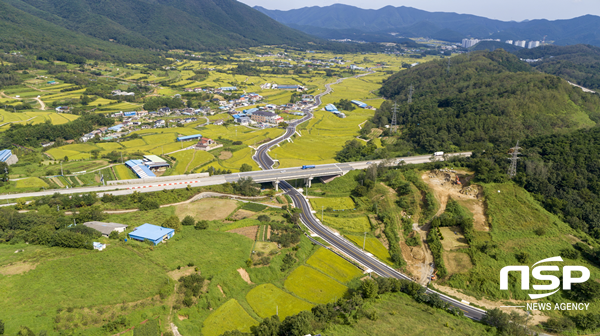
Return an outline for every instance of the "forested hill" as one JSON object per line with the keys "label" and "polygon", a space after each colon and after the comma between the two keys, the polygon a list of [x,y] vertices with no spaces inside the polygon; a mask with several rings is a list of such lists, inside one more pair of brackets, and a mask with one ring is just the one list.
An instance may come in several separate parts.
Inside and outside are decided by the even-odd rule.
{"label": "forested hill", "polygon": [[[508,146],[533,136],[594,126],[600,119],[600,98],[594,94],[586,93],[555,76],[537,72],[513,55],[502,50],[491,52],[481,51],[441,60],[429,62],[398,72],[385,81],[380,91],[386,98],[399,102],[398,122],[401,133],[400,142],[422,151],[483,149],[492,146]],[[372,121],[374,126],[382,127],[391,123],[391,103],[386,103],[377,111]],[[410,107],[406,104],[411,84],[415,88]]]}
{"label": "forested hill", "polygon": [[[83,35],[104,41],[136,48],[157,49],[217,50],[227,48],[244,47],[268,44],[290,44],[310,42],[316,40],[305,34],[287,27],[248,6],[234,0],[166,0],[162,1],[124,0],[99,1],[93,0],[48,0],[44,1],[28,0],[0,0],[0,19],[0,24],[6,28],[0,31],[0,42],[6,39],[18,40],[26,44],[40,40],[36,33],[51,35],[50,38],[60,40],[60,32],[66,30]],[[27,33],[16,38],[13,33],[17,25],[25,28]],[[73,41],[62,40],[63,45]],[[30,16],[36,16],[35,20],[30,20]],[[26,18],[23,12],[29,14]]]}
{"label": "forested hill", "polygon": [[539,61],[531,63],[535,68],[543,72],[556,75],[583,86],[590,89],[600,89],[600,48],[589,45],[581,45],[564,46],[553,46],[549,45],[531,49],[523,49],[515,53],[521,58],[530,59],[539,59]]}

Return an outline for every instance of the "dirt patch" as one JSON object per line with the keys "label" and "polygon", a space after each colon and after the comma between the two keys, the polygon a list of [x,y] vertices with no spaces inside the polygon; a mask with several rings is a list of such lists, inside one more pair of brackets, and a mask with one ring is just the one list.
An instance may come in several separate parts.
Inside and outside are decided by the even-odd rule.
{"label": "dirt patch", "polygon": [[271,227],[270,224],[267,228],[267,235],[266,240],[270,240],[271,234]]}
{"label": "dirt patch", "polygon": [[25,273],[36,268],[37,264],[28,263],[22,262],[16,262],[18,263],[11,264],[4,266],[0,267],[0,274],[5,275],[13,275]]}
{"label": "dirt patch", "polygon": [[206,198],[194,202],[177,205],[175,208],[176,215],[181,219],[188,215],[190,215],[197,220],[221,220],[227,218],[237,207],[237,202],[233,200],[213,198]]}
{"label": "dirt patch", "polygon": [[238,268],[237,271],[245,282],[249,284],[253,284],[253,283],[250,279],[249,275],[245,269],[243,268]]}
{"label": "dirt patch", "polygon": [[180,321],[188,319],[189,317],[185,315],[178,315],[178,318]]}
{"label": "dirt patch", "polygon": [[217,285],[218,288],[222,294],[223,297],[227,297],[226,296],[221,286],[219,285]]}
{"label": "dirt patch", "polygon": [[470,257],[466,253],[454,252],[444,252],[443,255],[443,259],[447,270],[449,275],[459,273],[465,273],[473,267]]}
{"label": "dirt patch", "polygon": [[239,234],[247,237],[253,240],[255,240],[259,227],[257,226],[251,226],[247,227],[239,228],[227,231],[227,232]]}
{"label": "dirt patch", "polygon": [[256,213],[248,210],[240,209],[239,210],[235,212],[235,214],[231,216],[232,219],[237,221],[238,220],[244,219],[252,216]]}
{"label": "dirt patch", "polygon": [[101,183],[101,181],[100,176],[96,175],[94,178],[94,181],[97,183]]}
{"label": "dirt patch", "polygon": [[445,251],[450,251],[462,248],[468,248],[468,244],[466,240],[460,227],[455,226],[453,227],[444,227],[440,228],[443,238],[441,241],[443,247]]}
{"label": "dirt patch", "polygon": [[474,222],[473,223],[475,231],[483,231],[488,232],[490,229],[489,224],[485,216],[486,205],[483,199],[473,200],[467,199],[469,200],[458,200],[458,203],[468,209],[473,215]]}
{"label": "dirt patch", "polygon": [[[489,310],[490,309],[498,308],[507,313],[509,313],[513,311],[517,311],[518,313],[523,315],[527,314],[524,310],[505,307],[502,306],[511,305],[524,305],[524,303],[516,300],[504,300],[501,302],[496,302],[485,299],[477,299],[473,297],[467,295],[463,293],[456,289],[446,286],[435,284],[435,288],[442,292],[450,295],[461,300],[464,300],[470,303],[472,303],[485,308]],[[542,314],[542,312],[537,310],[533,310],[532,318],[530,323],[537,324],[547,321],[550,317]]]}
{"label": "dirt patch", "polygon": [[[473,178],[473,174],[465,171],[446,169],[440,169],[423,173],[422,178],[434,192],[436,198],[440,204],[440,208],[437,215],[441,214],[445,209],[449,198],[451,197],[472,212],[474,216],[474,229],[481,231],[489,231],[489,226],[486,220],[483,199],[482,201],[483,194],[480,186],[470,184],[470,180]],[[457,183],[457,176],[460,184]]]}
{"label": "dirt patch", "polygon": [[221,151],[219,157],[220,160],[226,160],[232,157],[233,156],[232,152],[228,151]]}
{"label": "dirt patch", "polygon": [[167,273],[171,278],[175,280],[179,280],[181,277],[190,275],[196,272],[194,267],[182,267],[181,269],[177,269],[169,272]]}

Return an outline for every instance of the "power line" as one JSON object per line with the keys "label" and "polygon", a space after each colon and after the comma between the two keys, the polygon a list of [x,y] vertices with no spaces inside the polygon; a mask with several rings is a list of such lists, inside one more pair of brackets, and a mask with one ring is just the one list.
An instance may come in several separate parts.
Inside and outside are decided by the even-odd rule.
{"label": "power line", "polygon": [[511,148],[512,150],[512,156],[508,159],[512,162],[509,168],[508,174],[511,179],[516,175],[517,165],[517,161],[519,160],[518,155],[520,154],[519,151],[520,147],[518,146],[519,142],[518,140],[517,143],[515,147]]}

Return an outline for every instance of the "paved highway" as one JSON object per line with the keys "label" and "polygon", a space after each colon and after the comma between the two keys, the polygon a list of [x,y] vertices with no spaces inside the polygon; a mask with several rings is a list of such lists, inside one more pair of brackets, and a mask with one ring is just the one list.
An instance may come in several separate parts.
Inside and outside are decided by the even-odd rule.
{"label": "paved highway", "polygon": [[[313,214],[309,204],[303,195],[290,185],[288,182],[282,181],[279,185],[292,199],[295,206],[302,210],[301,216],[301,220],[307,228],[336,249],[361,265],[365,268],[372,271],[381,276],[386,277],[391,277],[413,281],[412,279],[388,266],[376,258],[366,253],[344,238],[340,235],[331,231],[318,220]],[[293,135],[298,124],[312,118],[312,113],[306,115],[306,117],[295,123],[290,125],[283,136],[261,146],[253,157],[259,166],[266,171],[273,171],[272,166],[274,162],[268,154],[269,148],[285,140]],[[427,293],[434,293],[439,295],[441,299],[460,309],[470,318],[476,320],[480,320],[486,314],[485,310],[479,309],[447,296],[427,288]],[[392,166],[398,164],[403,160],[405,164],[414,163],[421,163],[430,161],[430,156],[421,156],[399,159],[395,159],[391,161]],[[348,164],[353,169],[362,169],[380,161],[372,160],[374,161],[357,162]],[[330,86],[326,84],[326,91],[315,97],[316,105],[311,108],[312,109],[319,105],[321,96],[328,94],[331,90]],[[470,152],[457,154],[460,155],[471,156]],[[339,79],[336,83],[342,82]],[[312,171],[312,169],[307,169],[307,171]]]}

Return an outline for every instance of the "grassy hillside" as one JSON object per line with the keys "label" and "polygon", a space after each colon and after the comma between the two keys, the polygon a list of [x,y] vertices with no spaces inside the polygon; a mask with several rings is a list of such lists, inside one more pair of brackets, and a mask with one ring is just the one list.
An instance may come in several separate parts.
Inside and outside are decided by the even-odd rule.
{"label": "grassy hillside", "polygon": [[0,1],[0,48],[7,50],[27,50],[31,52],[39,52],[52,50],[81,56],[92,59],[109,59],[125,61],[148,62],[158,60],[158,55],[154,52],[138,50],[104,40],[104,41],[69,29],[44,20],[43,16],[38,17],[12,6],[7,1]]}
{"label": "grassy hillside", "polygon": [[[583,92],[554,76],[533,72],[532,68],[513,55],[501,50],[490,52],[476,52],[443,60],[425,63],[398,73],[386,80],[380,92],[389,99],[399,102],[398,122],[402,139],[389,149],[416,148],[431,152],[438,150],[452,151],[513,144],[518,139],[523,139],[538,135],[593,126],[600,120],[600,98]],[[374,126],[382,127],[391,123],[391,103],[385,103],[377,112],[373,120]],[[406,104],[411,86],[415,89],[410,107]],[[365,127],[363,133],[369,130]]]}

